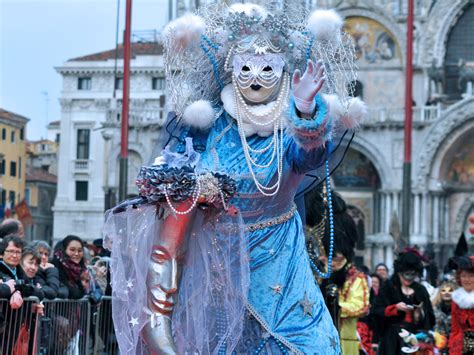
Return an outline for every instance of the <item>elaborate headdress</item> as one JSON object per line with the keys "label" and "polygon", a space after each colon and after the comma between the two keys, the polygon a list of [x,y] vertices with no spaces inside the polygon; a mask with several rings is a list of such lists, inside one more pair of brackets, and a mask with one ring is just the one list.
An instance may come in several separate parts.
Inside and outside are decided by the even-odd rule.
{"label": "elaborate headdress", "polygon": [[237,4],[230,6],[223,4],[214,4],[202,7],[194,14],[189,14],[170,23],[164,30],[165,66],[171,109],[188,124],[200,128],[205,128],[211,125],[214,115],[213,106],[219,103],[221,89],[231,82],[231,59],[235,53],[277,54],[284,59],[285,71],[291,74],[297,69],[304,69],[308,59],[322,60],[326,75],[325,94],[333,115],[340,119],[347,128],[354,128],[363,113],[360,100],[351,98],[349,92],[352,82],[356,79],[354,46],[351,38],[342,31],[343,19],[334,10],[317,10],[310,14],[300,5],[287,5],[283,8],[274,7],[266,8],[252,4]]}

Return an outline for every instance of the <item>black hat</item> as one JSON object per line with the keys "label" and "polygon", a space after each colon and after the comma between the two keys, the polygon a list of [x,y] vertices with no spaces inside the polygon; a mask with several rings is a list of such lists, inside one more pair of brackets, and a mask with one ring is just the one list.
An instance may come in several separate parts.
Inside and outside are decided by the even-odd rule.
{"label": "black hat", "polygon": [[409,271],[415,271],[421,273],[423,269],[422,259],[415,253],[410,251],[411,252],[400,253],[398,257],[394,263],[394,269],[395,273]]}
{"label": "black hat", "polygon": [[456,256],[449,259],[447,265],[447,269],[450,270],[448,271],[453,270],[457,271],[466,270],[474,272],[474,256]]}

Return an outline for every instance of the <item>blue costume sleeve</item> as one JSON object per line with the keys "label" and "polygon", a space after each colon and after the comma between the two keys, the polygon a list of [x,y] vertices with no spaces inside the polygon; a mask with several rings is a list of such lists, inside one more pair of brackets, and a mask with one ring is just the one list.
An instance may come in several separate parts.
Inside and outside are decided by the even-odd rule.
{"label": "blue costume sleeve", "polygon": [[332,119],[328,114],[328,107],[321,95],[317,94],[315,98],[316,106],[316,113],[313,119],[303,119],[298,116],[293,98],[291,101],[288,118],[288,129],[289,135],[288,140],[287,159],[290,163],[294,171],[300,174],[306,173],[321,166],[327,158],[328,152],[331,148],[331,136],[333,124]]}

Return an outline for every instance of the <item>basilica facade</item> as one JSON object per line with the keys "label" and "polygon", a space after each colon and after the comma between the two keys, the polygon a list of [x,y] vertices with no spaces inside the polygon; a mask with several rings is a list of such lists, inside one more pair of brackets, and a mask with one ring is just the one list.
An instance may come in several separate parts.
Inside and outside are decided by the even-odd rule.
{"label": "basilica facade", "polygon": [[[413,115],[412,190],[410,243],[433,253],[441,264],[452,255],[453,247],[463,231],[470,240],[468,216],[474,212],[474,98],[472,85],[474,78],[474,2],[467,0],[415,0]],[[316,8],[335,8],[345,19],[345,29],[354,40],[359,70],[358,80],[353,83],[354,95],[359,96],[368,104],[369,112],[333,178],[334,187],[346,200],[359,229],[358,263],[372,266],[381,261],[392,265],[400,228],[403,156],[404,148],[404,110],[407,0],[347,0],[322,1],[308,0],[302,3],[309,10]],[[122,51],[101,53],[71,59],[56,70],[63,76],[64,88],[62,102],[61,137],[71,138],[61,140],[58,196],[54,208],[54,239],[61,239],[66,234],[77,234],[87,239],[98,238],[105,209],[117,201],[120,132],[121,72],[115,68],[114,56],[117,52],[120,69]],[[158,38],[148,43],[134,43],[132,57],[129,192],[134,193],[133,181],[140,165],[153,160],[166,117],[166,92],[162,62],[162,49]],[[195,9],[205,1],[169,1],[170,18]],[[284,2],[272,1],[273,6],[285,6]]]}

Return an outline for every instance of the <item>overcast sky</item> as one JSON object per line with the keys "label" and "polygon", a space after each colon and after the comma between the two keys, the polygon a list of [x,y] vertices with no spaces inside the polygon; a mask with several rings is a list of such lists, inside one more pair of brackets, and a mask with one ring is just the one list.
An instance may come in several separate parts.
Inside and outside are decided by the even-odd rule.
{"label": "overcast sky", "polygon": [[[61,88],[61,76],[53,69],[69,59],[115,48],[117,4],[120,1],[120,39],[124,28],[126,0],[0,0],[0,107],[9,111],[23,115],[31,120],[27,127],[27,139],[36,140],[46,136],[46,123],[60,119],[59,97]],[[168,0],[133,0],[132,23],[132,31],[159,29],[166,23]]]}

